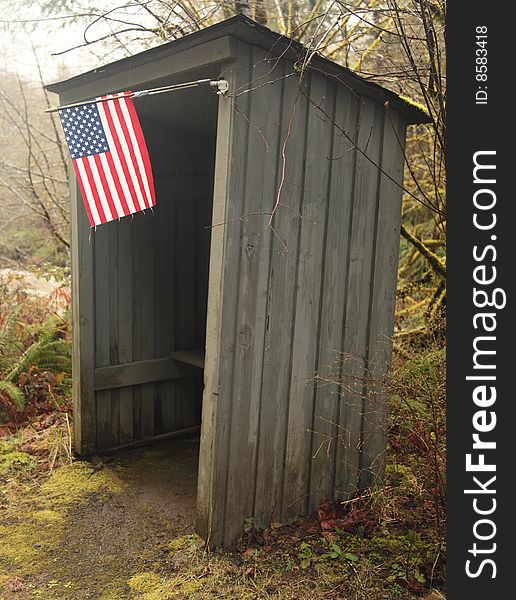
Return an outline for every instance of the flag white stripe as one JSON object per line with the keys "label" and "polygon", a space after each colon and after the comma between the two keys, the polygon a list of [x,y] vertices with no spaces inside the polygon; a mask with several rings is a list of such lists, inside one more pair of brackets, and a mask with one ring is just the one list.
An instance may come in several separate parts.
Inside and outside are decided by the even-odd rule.
{"label": "flag white stripe", "polygon": [[127,184],[122,165],[119,158],[107,118],[105,114],[105,105],[108,102],[99,102],[97,105],[107,141],[108,141],[112,156],[118,176],[130,213],[136,212],[140,209],[135,206],[129,189]]}
{"label": "flag white stripe", "polygon": [[88,156],[87,159],[96,185],[97,193],[98,193],[103,210],[105,216],[107,220],[111,220],[116,219],[117,215],[112,214],[107,198],[101,178],[99,174],[97,166],[95,161],[94,156]]}
{"label": "flag white stripe", "polygon": [[104,173],[106,178],[117,213],[118,218],[125,216],[125,212],[121,203],[119,197],[111,171],[110,166],[105,153],[101,153],[98,155],[102,165]]}
{"label": "flag white stripe", "polygon": [[127,100],[124,98],[119,101],[122,112],[126,121],[129,134],[141,177],[145,189],[145,193],[148,200],[147,205],[152,207],[152,198],[148,183],[147,176],[145,169],[138,142],[136,137],[127,105]]}
{"label": "flag white stripe", "polygon": [[83,159],[77,159],[75,162],[80,172],[82,182],[86,195],[85,199],[88,203],[93,220],[95,225],[99,225],[101,221],[96,205],[94,196],[90,186],[86,171],[83,163]]}
{"label": "flag white stripe", "polygon": [[130,155],[130,151],[115,107],[113,101],[108,101],[103,103],[107,105],[107,110],[110,111],[114,126],[116,130],[120,144],[126,158],[127,169],[131,178],[140,206],[140,210],[145,210],[147,206],[144,199],[141,188],[139,184],[133,162]]}

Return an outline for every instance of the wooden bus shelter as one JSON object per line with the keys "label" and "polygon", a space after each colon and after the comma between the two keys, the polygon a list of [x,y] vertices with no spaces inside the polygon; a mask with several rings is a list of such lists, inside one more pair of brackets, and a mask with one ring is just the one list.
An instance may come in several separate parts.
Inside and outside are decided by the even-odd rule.
{"label": "wooden bus shelter", "polygon": [[65,104],[120,90],[135,90],[203,78],[226,78],[230,91],[221,97],[203,87],[135,100],[150,154],[158,198],[154,213],[140,214],[90,230],[76,182],[71,175],[75,447],[79,455],[112,449],[200,428],[197,512],[198,531],[212,546],[230,544],[241,535],[247,518],[260,527],[310,512],[323,498],[348,496],[381,477],[386,439],[386,399],[382,388],[390,363],[399,241],[405,132],[407,124],[425,122],[426,115],[394,94],[317,55],[304,68],[305,47],[240,15],[201,31],[48,87]]}

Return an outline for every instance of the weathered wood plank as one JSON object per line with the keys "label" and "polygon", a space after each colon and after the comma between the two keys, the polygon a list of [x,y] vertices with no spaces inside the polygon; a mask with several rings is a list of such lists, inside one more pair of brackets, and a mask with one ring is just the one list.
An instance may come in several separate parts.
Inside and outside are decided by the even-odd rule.
{"label": "weathered wood plank", "polygon": [[[381,173],[377,222],[375,233],[376,237],[374,275],[371,297],[371,307],[369,319],[368,362],[368,384],[364,405],[363,435],[360,468],[360,488],[377,483],[383,475],[385,460],[387,425],[388,393],[387,384],[391,360],[396,294],[396,282],[399,248],[402,192],[401,187]],[[399,184],[403,181],[405,122],[399,114],[386,109],[383,140],[382,163],[382,170]]]}
{"label": "weathered wood plank", "polygon": [[[261,214],[271,211],[275,202],[276,190],[274,174],[277,166],[277,152],[280,130],[278,126],[281,116],[281,83],[256,88],[252,94],[248,115],[251,124],[246,149],[239,150],[239,157],[245,161],[241,166],[234,157],[236,169],[245,168],[245,184],[241,207],[244,216],[241,249],[238,297],[236,315],[238,333],[235,342],[235,361],[233,383],[233,401],[231,414],[230,437],[231,446],[229,451],[225,543],[230,543],[240,535],[246,518],[252,516],[253,510],[261,392],[263,352],[266,326],[268,286],[272,230],[267,225],[269,216]],[[267,54],[261,49],[253,48],[251,54],[252,66],[250,87],[257,86],[279,75],[267,61]]]}
{"label": "weathered wood plank", "polygon": [[337,493],[344,497],[357,491],[358,487],[361,438],[363,415],[363,393],[366,362],[368,325],[372,275],[374,240],[373,228],[376,219],[378,186],[378,167],[381,156],[383,124],[383,107],[379,107],[369,100],[363,100],[360,109],[357,145],[369,158],[365,157],[361,152],[357,152],[354,179],[353,215],[349,253],[349,269],[343,340],[343,351],[341,372],[343,391],[340,407],[339,424],[343,436],[337,448],[336,464],[337,468],[335,485]]}
{"label": "weathered wood plank", "polygon": [[[109,223],[109,238],[108,242],[109,246],[109,296],[108,300],[109,304],[109,364],[115,364],[119,363],[119,303],[120,289],[118,281],[119,264],[118,241],[119,223],[117,221]],[[120,442],[120,417],[119,390],[112,390],[111,395],[111,445],[118,445]]]}
{"label": "weathered wood plank", "polygon": [[[333,102],[327,95],[328,91],[325,77],[312,73],[310,84],[310,99],[308,116],[305,165],[299,255],[294,324],[292,339],[292,361],[291,365],[283,501],[283,518],[288,519],[304,513],[308,510],[310,469],[311,434],[314,406],[314,375],[316,368],[317,338],[319,323],[323,251],[327,212],[327,194],[329,171],[327,158],[330,154],[330,146],[332,138],[332,124],[314,104],[323,106],[331,114]],[[321,164],[321,156],[326,164]]]}
{"label": "weathered wood plank", "polygon": [[[211,230],[212,202],[212,190],[213,182],[212,177],[205,177],[204,187],[198,197],[196,204],[196,245],[198,249],[196,267],[197,280],[196,303],[196,335],[195,346],[204,348],[206,335],[206,322],[208,287],[208,282]],[[205,150],[202,156],[202,161],[207,169],[213,166],[213,146],[214,140],[201,140]]]}
{"label": "weathered wood plank", "polygon": [[[142,233],[141,230],[141,219],[145,218],[143,214],[137,214],[131,218],[132,236],[131,241],[132,245],[131,262],[131,275],[132,285],[131,289],[132,303],[132,350],[133,362],[137,362],[142,361],[143,357],[142,348],[142,312],[143,308],[142,299],[142,263],[140,254]],[[135,385],[133,388],[133,419],[134,439],[140,439],[143,437],[142,426],[142,394],[141,385]]]}
{"label": "weathered wood plank", "polygon": [[[117,223],[118,231],[118,272],[116,280],[120,291],[118,298],[118,363],[131,363],[133,358],[132,345],[133,318],[132,305],[132,271],[131,267],[132,257],[132,224],[130,219],[124,219]],[[119,438],[120,444],[129,443],[134,437],[133,408],[133,387],[124,387],[119,390]]]}
{"label": "weathered wood plank", "polygon": [[[174,201],[170,196],[174,181],[166,182],[160,177],[156,184],[158,202],[155,211],[155,273],[154,282],[155,288],[154,301],[155,305],[154,338],[155,358],[167,356],[175,347],[175,296],[174,275],[175,265],[174,240],[176,224],[174,218]],[[159,431],[163,433],[172,431],[177,428],[176,419],[177,410],[176,393],[177,382],[168,380],[156,383],[159,418]],[[162,151],[170,158],[170,154],[166,148]]]}
{"label": "weathered wood plank", "polygon": [[[280,173],[285,166],[285,178],[281,193],[281,202],[285,205],[276,212],[273,225],[278,235],[272,238],[271,263],[268,285],[268,319],[264,346],[263,369],[264,375],[262,388],[259,447],[255,491],[255,517],[257,526],[267,526],[271,520],[280,521],[286,430],[287,406],[292,340],[293,311],[298,260],[298,245],[304,164],[305,127],[308,107],[307,99],[300,91],[298,78],[291,77],[283,81],[282,113],[278,154],[276,189],[282,184]],[[286,64],[286,73],[292,72],[294,65]],[[285,165],[282,158],[283,150],[285,154]]]}
{"label": "weathered wood plank", "polygon": [[95,241],[89,239],[89,224],[73,168],[69,168],[71,216],[71,233],[72,301],[73,336],[72,347],[73,396],[74,410],[74,449],[79,454],[88,454],[96,451],[96,407],[94,391],[94,354],[95,350],[94,333],[95,329],[94,318],[94,261],[93,263]]}
{"label": "weathered wood plank", "polygon": [[[174,230],[175,244],[175,321],[175,350],[181,350],[195,347],[196,313],[195,309],[196,279],[195,267],[198,250],[195,243],[195,206],[196,198],[188,197],[175,200],[175,226]],[[195,425],[198,421],[196,417],[197,413],[195,401],[196,391],[196,383],[190,379],[186,379],[177,383],[176,396],[176,410],[177,426],[182,428]],[[188,155],[194,155],[194,150],[191,146],[196,141],[191,139],[188,143]]]}
{"label": "weathered wood plank", "polygon": [[[241,113],[248,111],[249,93],[235,99],[231,97],[221,97],[219,103],[213,209],[210,262],[205,373],[197,502],[197,529],[211,546],[222,544],[224,537],[225,506],[229,441],[228,428],[232,397],[231,390],[234,365],[233,361],[236,330],[235,314],[238,284],[241,240],[239,223],[232,221],[241,216],[241,204],[245,182],[243,168],[235,169],[233,163],[241,149],[247,147],[248,125]],[[223,71],[230,84],[230,90],[238,90],[250,80],[250,52],[245,45],[238,44],[238,58]],[[235,111],[232,105],[236,100],[240,112]]]}
{"label": "weathered wood plank", "polygon": [[[141,359],[152,359],[154,355],[154,264],[155,257],[154,237],[154,214],[147,210],[140,218],[138,225],[140,229],[139,246],[137,250],[141,262],[140,269],[140,300],[142,304],[140,313],[141,325],[140,337],[141,341]],[[141,391],[141,413],[142,437],[151,437],[155,431],[155,413],[156,387],[154,383],[142,384]]]}
{"label": "weathered wood plank", "polygon": [[311,510],[323,499],[333,497],[335,472],[336,445],[339,441],[341,432],[337,428],[341,389],[338,383],[342,347],[342,334],[348,272],[348,260],[353,189],[353,173],[355,162],[353,143],[342,133],[341,129],[355,139],[358,115],[358,101],[347,89],[338,86],[336,93],[331,170],[328,193],[328,209],[327,230],[324,253],[322,299],[318,347],[317,370],[321,377],[316,389],[314,412],[310,488]]}
{"label": "weathered wood plank", "polygon": [[205,352],[203,348],[199,349],[190,349],[173,351],[170,356],[177,361],[195,366],[200,369],[204,369],[205,357]]}
{"label": "weathered wood plank", "polygon": [[[110,226],[106,224],[95,232],[95,363],[97,368],[106,366],[110,364],[110,243]],[[97,413],[97,449],[102,449],[116,445],[113,434],[111,391],[96,391]]]}
{"label": "weathered wood plank", "polygon": [[131,386],[147,384],[153,382],[199,375],[199,367],[194,366],[170,357],[164,357],[164,358],[145,360],[99,368],[95,369],[95,389],[99,391]]}

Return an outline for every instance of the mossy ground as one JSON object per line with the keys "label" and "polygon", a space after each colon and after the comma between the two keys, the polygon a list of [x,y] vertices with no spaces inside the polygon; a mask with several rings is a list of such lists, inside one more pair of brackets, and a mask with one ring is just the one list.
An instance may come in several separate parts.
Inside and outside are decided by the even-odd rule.
{"label": "mossy ground", "polygon": [[[428,576],[439,559],[431,535],[393,529],[379,523],[371,533],[358,529],[352,533],[334,531],[322,533],[319,521],[313,519],[259,533],[251,532],[239,547],[230,551],[207,553],[202,541],[193,531],[196,463],[196,443],[185,441],[90,461],[77,461],[60,466],[49,475],[34,479],[27,475],[27,460],[18,461],[24,475],[18,477],[12,468],[4,479],[5,485],[1,501],[0,550],[0,598],[7,600],[41,598],[52,600],[148,600],[230,598],[253,599],[257,598],[370,600],[405,599],[420,597],[443,598],[436,592],[429,596]],[[407,472],[394,470],[404,494],[415,486]],[[15,452],[12,445],[4,445],[5,454]],[[384,501],[379,493],[376,503]]]}

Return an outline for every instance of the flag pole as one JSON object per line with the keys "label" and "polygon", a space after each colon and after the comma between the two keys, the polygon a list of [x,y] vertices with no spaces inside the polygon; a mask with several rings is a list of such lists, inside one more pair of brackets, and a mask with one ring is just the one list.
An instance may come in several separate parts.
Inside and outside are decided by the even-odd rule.
{"label": "flag pole", "polygon": [[[213,88],[217,88],[217,95],[224,95],[228,90],[229,85],[226,79],[213,80],[207,79],[201,79],[201,80],[172,84],[166,86],[125,93],[115,98],[136,98],[164,93],[172,91],[187,89],[204,85],[208,85]],[[43,111],[46,113],[52,113],[61,110],[86,105],[113,100],[113,96],[103,98],[91,99],[60,106],[48,108]]]}

